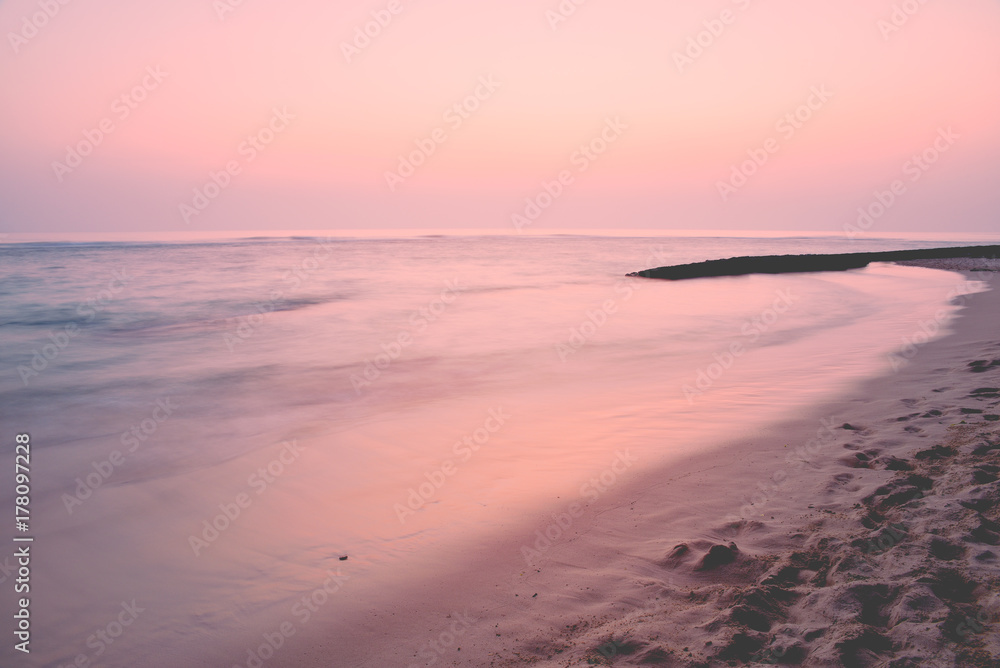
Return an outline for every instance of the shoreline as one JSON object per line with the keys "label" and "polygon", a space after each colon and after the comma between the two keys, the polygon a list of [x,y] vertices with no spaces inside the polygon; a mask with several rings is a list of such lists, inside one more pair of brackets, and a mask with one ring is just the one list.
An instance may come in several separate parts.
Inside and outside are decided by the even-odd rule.
{"label": "shoreline", "polygon": [[[816,408],[810,416],[773,426],[698,460],[729,459],[731,463],[686,472],[666,483],[651,476],[632,485],[633,498],[621,498],[576,546],[557,557],[575,574],[573,588],[600,592],[605,622],[592,623],[583,632],[562,632],[562,651],[540,659],[536,665],[657,665],[696,666],[786,663],[822,666],[988,666],[1000,659],[1000,569],[998,565],[1000,473],[1000,397],[980,389],[1000,387],[1000,338],[995,333],[1000,294],[996,289],[970,296],[951,334],[920,347],[916,355],[893,374],[866,381],[844,399]],[[739,518],[740,511],[720,512],[738,496],[740,509],[756,511],[755,516]],[[536,578],[537,588],[554,590],[553,577],[541,571]],[[557,604],[538,618],[556,621]],[[497,661],[490,666],[525,665],[522,661]],[[563,616],[569,629],[582,623]],[[790,449],[797,464],[788,466]]]}
{"label": "shoreline", "polygon": [[[1000,656],[995,630],[1000,629],[1000,603],[995,543],[968,543],[969,535],[992,541],[996,504],[982,512],[957,505],[952,488],[997,499],[970,482],[977,465],[994,466],[969,451],[974,447],[949,431],[949,420],[974,419],[1000,443],[1000,424],[978,416],[1000,413],[997,399],[984,393],[970,398],[971,389],[1000,386],[1000,365],[971,373],[969,361],[1000,359],[995,314],[1000,307],[1000,291],[970,295],[950,334],[926,344],[893,374],[865,381],[839,400],[814,408],[809,415],[771,425],[665,470],[645,474],[610,492],[581,515],[531,569],[519,557],[529,532],[515,527],[473,552],[442,581],[422,581],[404,589],[354,602],[369,613],[331,622],[301,641],[293,666],[327,665],[333,655],[340,665],[409,666],[742,665],[753,659],[775,663],[805,658],[804,665],[919,665],[994,665],[976,651]],[[957,450],[951,458],[915,455],[942,443]],[[448,643],[450,623],[463,616],[471,621]],[[737,518],[742,509],[760,511],[757,517]],[[983,403],[984,414],[960,413]],[[949,461],[961,462],[951,472],[941,464]],[[984,455],[1000,460],[1000,448]],[[964,600],[950,599],[956,586]]]}

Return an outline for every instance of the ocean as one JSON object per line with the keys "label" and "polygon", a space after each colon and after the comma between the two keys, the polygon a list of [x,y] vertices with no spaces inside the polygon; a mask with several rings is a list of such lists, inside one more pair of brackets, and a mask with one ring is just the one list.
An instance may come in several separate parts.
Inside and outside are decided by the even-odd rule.
{"label": "ocean", "polygon": [[[0,243],[0,410],[5,478],[13,478],[15,434],[31,434],[30,495],[32,653],[17,665],[64,666],[83,658],[103,666],[293,665],[296,636],[290,635],[267,657],[253,649],[280,619],[297,629],[326,625],[336,641],[337,621],[369,613],[366,593],[443,579],[454,555],[501,532],[525,532],[525,545],[556,508],[598,503],[607,490],[837,395],[863,379],[893,371],[914,347],[947,331],[962,295],[986,288],[947,271],[880,264],[844,273],[738,277],[678,282],[628,278],[627,273],[652,267],[740,255],[846,252],[960,245],[919,239],[848,240],[842,237],[621,237],[580,235],[348,237],[326,236],[232,238],[194,241]],[[12,550],[0,555],[3,610],[14,609]],[[4,480],[0,501],[13,513],[15,486]],[[15,655],[8,638],[0,651],[0,663],[8,665]]]}

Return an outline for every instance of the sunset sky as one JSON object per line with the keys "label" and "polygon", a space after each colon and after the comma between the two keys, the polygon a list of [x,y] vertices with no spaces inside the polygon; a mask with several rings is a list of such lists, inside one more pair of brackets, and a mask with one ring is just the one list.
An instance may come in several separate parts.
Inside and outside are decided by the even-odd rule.
{"label": "sunset sky", "polygon": [[4,42],[0,56],[0,232],[127,232],[307,229],[457,228],[540,233],[582,228],[840,231],[857,222],[859,207],[879,213],[862,233],[937,232],[996,233],[1000,198],[1000,4],[993,0],[844,0],[828,4],[791,0],[663,0],[346,1],[176,0],[172,2],[4,0],[0,5]]}

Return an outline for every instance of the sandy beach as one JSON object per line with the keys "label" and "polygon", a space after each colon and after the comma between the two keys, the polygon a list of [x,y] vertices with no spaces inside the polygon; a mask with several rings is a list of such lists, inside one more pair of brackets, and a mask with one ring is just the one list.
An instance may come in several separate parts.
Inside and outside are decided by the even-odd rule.
{"label": "sandy beach", "polygon": [[[963,309],[947,335],[923,344],[932,323],[914,323],[914,345],[890,359],[893,374],[863,383],[836,401],[789,421],[752,432],[716,450],[610,491],[597,502],[581,509],[570,502],[534,527],[520,527],[474,554],[444,582],[426,582],[369,603],[370,620],[349,630],[357,642],[347,647],[319,634],[297,658],[305,667],[324,653],[336,652],[340,665],[558,666],[611,665],[715,666],[783,664],[813,666],[994,666],[1000,656],[1000,567],[997,554],[1000,541],[1000,390],[1000,343],[997,326],[1000,292],[993,290],[961,298]],[[930,261],[936,269],[964,269],[969,279],[994,283],[996,274],[970,270],[996,267],[994,262]]]}
{"label": "sandy beach", "polygon": [[1000,665],[1000,86],[1000,2],[836,2],[508,0],[504,2],[247,2],[230,0],[130,3],[11,0],[0,3],[8,53],[0,62],[0,155],[0,358],[0,507],[7,508],[6,551],[0,551],[0,611],[9,625],[0,668],[457,668],[794,665],[899,668]]}
{"label": "sandy beach", "polygon": [[[7,250],[6,275],[29,286],[6,300],[9,369],[2,388],[4,419],[37,441],[42,468],[31,509],[37,545],[30,666],[242,668],[340,666],[699,665],[779,658],[811,665],[858,664],[857,653],[871,647],[883,663],[908,655],[944,657],[977,648],[992,617],[986,561],[976,560],[994,535],[972,510],[909,516],[996,472],[933,468],[972,456],[952,442],[951,423],[994,425],[995,296],[966,259],[925,267],[875,263],[863,269],[673,281],[626,277],[629,270],[659,262],[656,239],[603,237],[478,240],[460,238],[240,240],[185,244],[104,244]],[[928,241],[679,237],[670,240],[670,261],[810,251],[808,255],[927,246]],[[941,603],[913,610],[899,582],[944,577],[964,559],[961,578],[986,585],[960,600],[930,591]],[[244,317],[289,266],[308,264],[326,262],[298,292],[281,293],[257,318]],[[893,582],[856,605],[878,607],[863,627],[840,627],[855,615],[844,585]],[[941,536],[966,550],[944,567],[928,556],[925,537],[942,517]],[[121,283],[102,278],[108,299],[67,277],[107,273],[122,266]],[[201,267],[183,291],[164,276],[191,265]],[[940,645],[917,623],[969,641]],[[959,448],[950,459],[913,454],[937,445]],[[888,639],[849,644],[858,628]],[[355,279],[375,259],[385,266],[363,281]],[[0,665],[20,665],[8,644]],[[961,552],[933,543],[946,558]]]}

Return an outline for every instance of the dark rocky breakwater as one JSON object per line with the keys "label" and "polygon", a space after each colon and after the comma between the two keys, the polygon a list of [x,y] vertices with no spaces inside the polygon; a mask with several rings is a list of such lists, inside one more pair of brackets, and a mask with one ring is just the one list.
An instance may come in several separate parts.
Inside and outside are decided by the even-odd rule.
{"label": "dark rocky breakwater", "polygon": [[895,262],[965,258],[982,258],[995,259],[1000,258],[1000,245],[975,246],[857,253],[766,256],[745,256],[649,269],[628,274],[628,276],[674,280],[709,277],[830,271],[841,271],[862,268],[873,262]]}

